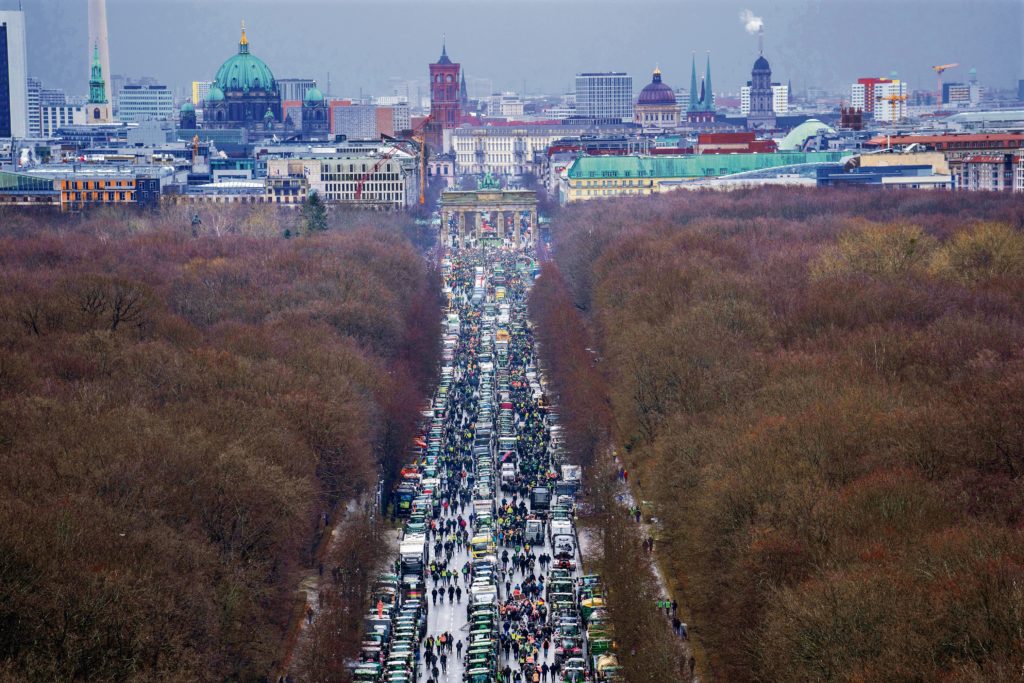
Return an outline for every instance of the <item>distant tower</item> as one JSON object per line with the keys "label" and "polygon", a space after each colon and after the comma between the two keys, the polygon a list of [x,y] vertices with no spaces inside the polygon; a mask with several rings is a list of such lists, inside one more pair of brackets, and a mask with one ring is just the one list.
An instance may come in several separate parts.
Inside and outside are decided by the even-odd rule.
{"label": "distant tower", "polygon": [[460,65],[451,61],[446,52],[446,46],[443,42],[441,55],[437,62],[429,65],[431,101],[430,119],[426,133],[427,142],[437,151],[441,151],[443,144],[443,130],[457,128],[461,121],[461,116],[459,96],[459,85]]}
{"label": "distant tower", "polygon": [[194,105],[190,102],[185,102],[181,107],[179,111],[179,128],[192,130],[197,128],[197,119]]}
{"label": "distant tower", "polygon": [[87,123],[108,123],[112,121],[110,104],[106,94],[106,86],[103,75],[99,50],[98,46],[94,46],[89,85],[89,98],[87,104]]}
{"label": "distant tower", "polygon": [[301,120],[303,133],[310,136],[328,136],[330,126],[328,104],[324,95],[318,88],[314,87],[307,90],[303,99]]}
{"label": "distant tower", "polygon": [[773,94],[771,80],[771,69],[769,63],[761,53],[752,67],[751,79],[748,83],[750,95],[750,112],[747,117],[747,128],[753,130],[775,129],[776,121],[773,102]]}
{"label": "distant tower", "polygon": [[[110,69],[108,32],[106,5],[106,0],[88,0],[88,14],[89,46],[92,50],[98,47],[99,61],[104,78],[109,82],[112,73]],[[112,93],[107,91],[104,98],[108,101],[112,100]],[[91,77],[91,64],[93,56],[90,52],[90,79]]]}
{"label": "distant tower", "polygon": [[460,78],[459,95],[460,109],[462,113],[467,113],[469,110],[469,103],[468,92],[464,72],[462,72]]}

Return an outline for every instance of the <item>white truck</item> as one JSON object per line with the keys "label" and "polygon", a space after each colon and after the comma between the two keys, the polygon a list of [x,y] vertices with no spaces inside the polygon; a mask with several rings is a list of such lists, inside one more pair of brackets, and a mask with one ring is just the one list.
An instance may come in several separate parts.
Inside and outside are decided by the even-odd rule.
{"label": "white truck", "polygon": [[427,539],[425,534],[414,534],[405,537],[401,542],[399,547],[401,574],[413,574],[422,577],[427,564]]}

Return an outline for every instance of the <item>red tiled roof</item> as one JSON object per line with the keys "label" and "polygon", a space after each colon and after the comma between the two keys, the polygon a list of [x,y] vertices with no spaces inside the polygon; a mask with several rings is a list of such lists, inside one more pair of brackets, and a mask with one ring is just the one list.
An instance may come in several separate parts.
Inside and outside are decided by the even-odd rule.
{"label": "red tiled roof", "polygon": [[743,132],[741,133],[702,133],[698,135],[698,144],[731,144],[752,142],[757,138],[754,132]]}

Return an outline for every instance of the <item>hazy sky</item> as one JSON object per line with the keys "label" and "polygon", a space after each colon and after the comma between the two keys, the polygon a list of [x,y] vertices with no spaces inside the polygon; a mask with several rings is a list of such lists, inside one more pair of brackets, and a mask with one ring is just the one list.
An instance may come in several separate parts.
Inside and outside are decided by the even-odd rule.
{"label": "hazy sky", "polygon": [[[757,52],[757,38],[747,34],[739,15],[746,8],[765,20],[765,55],[771,62],[774,80],[791,81],[798,92],[811,84],[844,91],[857,76],[898,74],[914,88],[936,88],[931,65],[958,62],[963,66],[947,72],[947,80],[966,79],[967,69],[976,66],[982,83],[1012,88],[1024,74],[1024,0],[562,0],[108,0],[111,69],[115,73],[152,76],[174,87],[212,78],[221,62],[237,50],[240,20],[245,19],[253,53],[265,60],[277,77],[313,77],[323,86],[330,71],[333,95],[390,94],[389,77],[426,80],[426,65],[438,57],[444,33],[450,55],[471,77],[490,78],[495,88],[555,93],[571,90],[574,73],[589,70],[622,70],[632,73],[637,90],[649,81],[651,69],[659,63],[666,82],[675,87],[688,86],[691,53],[696,50],[699,64],[710,49],[715,92],[736,92],[747,79]],[[87,93],[87,0],[23,0],[28,29],[30,73],[71,93]],[[0,9],[17,8],[19,0],[0,0]]]}

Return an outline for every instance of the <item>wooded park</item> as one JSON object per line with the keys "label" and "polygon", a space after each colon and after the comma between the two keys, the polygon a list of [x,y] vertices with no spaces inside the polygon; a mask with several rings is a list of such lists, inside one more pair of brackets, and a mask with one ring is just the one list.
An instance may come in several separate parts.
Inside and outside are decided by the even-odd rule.
{"label": "wooded park", "polygon": [[[683,608],[707,680],[984,681],[1019,680],[1024,660],[1024,200],[994,193],[868,192],[764,188],[723,193],[680,192],[653,200],[594,201],[562,210],[553,229],[553,262],[546,264],[531,303],[548,354],[576,453],[593,457],[595,448],[615,447],[656,530],[657,555]],[[643,607],[626,607],[627,618],[641,624]]]}
{"label": "wooded park", "polygon": [[327,515],[352,500],[373,499],[379,474],[397,471],[436,366],[441,304],[436,274],[403,233],[404,217],[339,215],[324,233],[305,234],[300,223],[270,209],[205,210],[201,227],[183,213],[102,212],[66,217],[5,213],[0,240],[0,577],[0,677],[23,680],[256,680],[266,675],[279,654],[301,567],[309,566]]}

